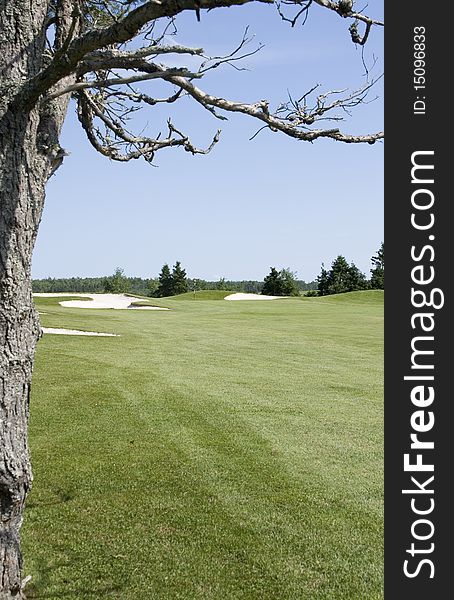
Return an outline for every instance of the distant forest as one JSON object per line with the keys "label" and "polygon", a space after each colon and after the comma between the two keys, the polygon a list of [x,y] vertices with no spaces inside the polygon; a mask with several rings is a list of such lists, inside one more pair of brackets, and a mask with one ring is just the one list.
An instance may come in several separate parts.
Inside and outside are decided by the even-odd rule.
{"label": "distant forest", "polygon": [[[33,280],[33,292],[56,292],[103,293],[106,289],[106,281],[109,277],[103,276],[102,277],[86,278],[77,277],[65,278],[55,278],[37,279]],[[244,280],[242,281],[232,281],[222,279],[218,281],[208,281],[201,279],[194,279],[188,278],[188,287],[191,292],[194,288],[198,290],[207,290],[220,289],[235,292],[261,293],[265,281]],[[127,282],[129,283],[128,290],[131,294],[135,294],[143,296],[152,296],[158,285],[158,278],[145,279],[138,277],[126,277]],[[302,280],[296,280],[296,283],[301,291],[317,290],[317,281],[313,281],[308,283]]]}

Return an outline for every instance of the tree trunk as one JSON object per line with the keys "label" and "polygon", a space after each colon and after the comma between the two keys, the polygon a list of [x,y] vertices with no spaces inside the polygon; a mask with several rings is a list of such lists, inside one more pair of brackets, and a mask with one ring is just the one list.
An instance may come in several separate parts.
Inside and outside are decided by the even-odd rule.
{"label": "tree trunk", "polygon": [[19,534],[26,495],[31,483],[31,471],[29,459],[27,437],[31,377],[35,347],[39,334],[39,320],[34,308],[31,290],[31,256],[43,207],[46,172],[41,168],[31,171],[31,165],[38,162],[33,142],[36,132],[38,119],[29,115],[11,114],[8,119],[4,119],[0,129],[0,202],[1,206],[0,229],[0,503],[1,511],[0,534],[0,598],[21,598],[21,558],[19,546]]}
{"label": "tree trunk", "polygon": [[[30,389],[35,347],[40,334],[39,320],[33,304],[31,285],[31,259],[44,204],[45,186],[49,177],[62,162],[63,153],[57,141],[67,108],[68,98],[64,97],[24,109],[17,100],[19,90],[25,79],[32,77],[43,67],[45,43],[45,26],[48,2],[44,0],[0,0],[0,85],[1,89],[0,102],[0,512],[0,600],[24,598],[22,587],[22,559],[20,549],[20,532],[25,501],[32,479],[28,447],[28,424]],[[61,20],[64,26],[68,15],[63,15]]]}

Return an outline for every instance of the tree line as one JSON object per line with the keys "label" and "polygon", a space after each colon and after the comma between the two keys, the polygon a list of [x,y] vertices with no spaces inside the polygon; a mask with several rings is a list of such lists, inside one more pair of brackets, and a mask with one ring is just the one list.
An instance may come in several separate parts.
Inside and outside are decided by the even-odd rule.
{"label": "tree line", "polygon": [[330,269],[326,269],[322,263],[321,272],[317,278],[317,289],[305,295],[315,295],[322,296],[368,289],[384,289],[384,243],[382,242],[376,254],[371,258],[372,268],[370,271],[371,275],[369,281],[353,262],[349,264],[344,256],[340,255],[333,261]]}
{"label": "tree line", "polygon": [[[160,281],[159,277],[146,278],[134,277],[127,277],[119,266],[112,275],[88,278],[82,277],[33,279],[33,292],[55,293],[59,292],[98,293],[129,293],[144,296],[157,297]],[[222,277],[217,281],[186,277],[187,291],[200,290],[222,290],[234,292],[255,293],[261,293],[264,286],[264,281],[254,280],[229,280]],[[316,280],[308,282],[303,280],[295,279],[299,292],[316,289],[317,285]]]}
{"label": "tree line", "polygon": [[349,263],[344,256],[340,255],[333,261],[330,269],[326,269],[322,263],[321,272],[315,281],[307,282],[296,278],[296,274],[288,268],[279,269],[272,267],[263,281],[253,280],[234,281],[221,278],[217,281],[212,281],[188,277],[180,261],[176,261],[172,268],[166,263],[162,266],[159,276],[155,278],[126,277],[123,268],[117,267],[111,276],[84,278],[79,277],[35,279],[33,285],[33,292],[126,293],[152,297],[166,297],[181,294],[189,291],[208,290],[222,290],[236,292],[253,293],[276,296],[298,296],[304,293],[309,296],[334,294],[365,289],[384,289],[384,243],[371,259],[372,265],[370,280],[364,275],[353,262]]}
{"label": "tree line", "polygon": [[[330,269],[326,269],[322,263],[321,273],[316,279],[315,286],[306,291],[305,296],[322,296],[368,289],[384,289],[384,243],[382,242],[376,254],[371,259],[372,264],[371,275],[369,281],[366,277],[353,262],[348,263],[345,257],[340,254],[333,262]],[[265,279],[260,293],[275,296],[298,296],[301,292],[295,278],[295,274],[288,269],[278,271],[275,267],[271,267],[270,272]]]}

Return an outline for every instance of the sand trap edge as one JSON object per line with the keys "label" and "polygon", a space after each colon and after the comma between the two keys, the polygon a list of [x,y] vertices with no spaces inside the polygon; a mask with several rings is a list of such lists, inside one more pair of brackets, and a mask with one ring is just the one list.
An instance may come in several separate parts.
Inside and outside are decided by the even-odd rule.
{"label": "sand trap edge", "polygon": [[59,328],[51,328],[43,327],[42,330],[44,334],[68,335],[79,336],[85,336],[108,337],[120,337],[119,334],[107,333],[86,331],[69,329]]}

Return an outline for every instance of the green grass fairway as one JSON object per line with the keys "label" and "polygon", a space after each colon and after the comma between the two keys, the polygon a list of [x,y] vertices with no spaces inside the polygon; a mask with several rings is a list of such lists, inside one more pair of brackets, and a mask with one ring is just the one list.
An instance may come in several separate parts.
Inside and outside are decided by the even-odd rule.
{"label": "green grass fairway", "polygon": [[361,292],[328,298],[300,298],[270,301],[230,302],[176,298],[153,299],[154,304],[170,307],[169,311],[86,310],[59,307],[57,299],[37,300],[43,326],[119,333],[122,337],[106,338],[47,335],[39,342],[32,397],[30,438],[35,480],[29,499],[23,531],[24,575],[33,575],[28,594],[31,599],[112,600],[382,600],[383,492],[382,393],[383,293]]}

